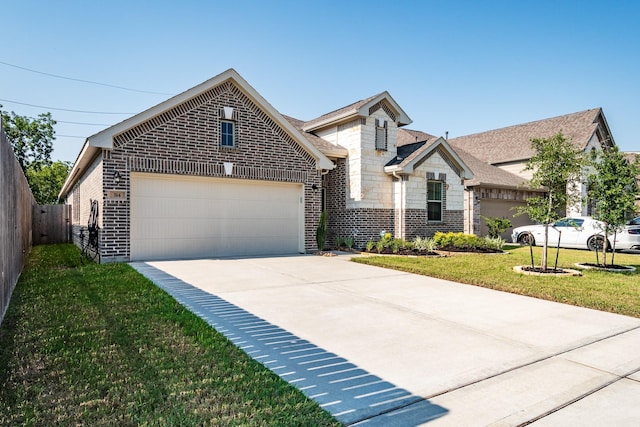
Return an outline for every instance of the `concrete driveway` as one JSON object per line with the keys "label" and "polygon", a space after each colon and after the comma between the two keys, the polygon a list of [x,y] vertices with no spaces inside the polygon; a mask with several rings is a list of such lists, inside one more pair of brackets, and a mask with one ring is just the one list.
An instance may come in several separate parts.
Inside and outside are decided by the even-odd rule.
{"label": "concrete driveway", "polygon": [[639,426],[640,422],[640,319],[585,309],[447,281],[348,262],[349,256],[324,257],[308,256],[131,263],[134,267],[203,318],[257,360],[300,389],[345,424],[414,426],[426,423],[430,426],[538,425],[542,426],[591,425]]}

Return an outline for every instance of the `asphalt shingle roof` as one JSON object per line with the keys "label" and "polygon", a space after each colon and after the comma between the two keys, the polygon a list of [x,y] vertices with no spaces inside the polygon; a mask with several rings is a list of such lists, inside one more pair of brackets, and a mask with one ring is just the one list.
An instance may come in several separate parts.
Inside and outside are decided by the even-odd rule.
{"label": "asphalt shingle roof", "polygon": [[330,157],[338,156],[339,157],[346,157],[348,154],[348,150],[340,145],[335,145],[312,133],[303,131],[302,127],[305,123],[304,121],[285,115],[281,115],[295,128],[313,145],[324,154]]}
{"label": "asphalt shingle roof", "polygon": [[399,128],[397,135],[397,146],[400,147],[406,145],[413,144],[419,142],[438,139],[437,137],[428,133],[420,131],[402,128]]}
{"label": "asphalt shingle roof", "polygon": [[306,122],[304,122],[304,126],[308,128],[311,127],[317,123],[327,121],[334,117],[339,117],[351,111],[354,112],[358,111],[361,107],[383,93],[380,93],[365,99],[358,101],[346,106],[325,114]]}
{"label": "asphalt shingle roof", "polygon": [[448,141],[454,149],[461,149],[483,161],[491,164],[495,164],[530,159],[534,154],[530,142],[531,138],[547,138],[561,132],[573,142],[578,148],[585,148],[598,126],[598,118],[602,111],[600,107],[580,112],[503,128],[450,139]]}

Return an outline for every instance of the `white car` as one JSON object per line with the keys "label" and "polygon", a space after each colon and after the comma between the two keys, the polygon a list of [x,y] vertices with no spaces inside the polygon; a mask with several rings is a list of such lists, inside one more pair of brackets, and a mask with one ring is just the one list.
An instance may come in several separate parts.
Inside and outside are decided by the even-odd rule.
{"label": "white car", "polygon": [[[604,238],[602,223],[590,217],[579,216],[561,219],[549,225],[549,231],[548,246],[555,247],[558,243],[560,237],[560,247],[588,249],[592,250],[601,249]],[[640,249],[640,226],[628,225],[615,235],[615,241],[613,234],[609,236],[608,248],[612,249],[614,242],[616,250],[635,250]],[[544,241],[544,224],[523,226],[515,228],[512,233],[512,242],[522,244],[542,246]]]}

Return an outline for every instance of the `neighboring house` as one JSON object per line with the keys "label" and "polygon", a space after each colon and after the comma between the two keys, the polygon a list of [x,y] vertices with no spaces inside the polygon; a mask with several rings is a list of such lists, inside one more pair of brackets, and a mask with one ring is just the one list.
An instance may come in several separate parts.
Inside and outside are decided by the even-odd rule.
{"label": "neighboring house", "polygon": [[[466,196],[465,202],[466,212],[465,232],[481,235],[487,235],[486,223],[479,216],[504,217],[511,219],[514,227],[532,222],[526,215],[514,216],[516,207],[526,206],[526,199],[541,190],[529,188],[527,184],[533,171],[524,171],[527,162],[534,154],[530,142],[532,138],[547,138],[561,132],[572,141],[574,145],[583,151],[600,150],[615,144],[601,107],[580,112],[465,136],[449,139],[449,143],[462,159],[471,169],[475,177],[465,182]],[[567,215],[587,215],[591,213],[587,204],[579,206],[567,206]],[[586,195],[586,176],[584,176],[580,187],[583,196]]]}
{"label": "neighboring house", "polygon": [[[632,163],[636,162],[639,166],[640,164],[640,152],[624,152],[625,158],[626,158],[628,162]],[[640,196],[639,194],[636,198],[637,213],[640,214]],[[640,175],[636,177],[636,180],[640,188]]]}
{"label": "neighboring house", "polygon": [[80,231],[89,221],[92,203],[98,200],[99,251],[103,262],[187,258],[284,254],[315,250],[315,231],[322,209],[329,211],[330,237],[353,235],[359,247],[385,230],[406,238],[442,231],[463,231],[465,180],[474,179],[470,169],[443,138],[432,137],[409,145],[399,128],[412,122],[386,91],[305,123],[280,114],[235,71],[231,69],[191,89],[92,136],[87,139],[61,191],[60,199],[73,206],[73,226],[77,244]]}

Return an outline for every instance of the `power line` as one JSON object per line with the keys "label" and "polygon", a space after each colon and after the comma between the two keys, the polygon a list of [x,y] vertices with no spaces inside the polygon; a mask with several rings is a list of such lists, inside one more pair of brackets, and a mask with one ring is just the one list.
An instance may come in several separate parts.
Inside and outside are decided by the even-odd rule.
{"label": "power line", "polygon": [[56,78],[74,81],[91,84],[97,85],[129,91],[141,93],[153,94],[160,95],[167,95],[172,96],[173,94],[161,92],[150,91],[134,89],[110,84],[87,80],[63,76],[44,72],[12,64],[6,62],[0,61],[0,64],[11,67],[27,71],[34,73]]}
{"label": "power line", "polygon": [[56,123],[72,124],[81,125],[101,126],[110,126],[110,124],[96,123],[91,123],[79,122],[69,121],[59,120],[55,119]]}
{"label": "power line", "polygon": [[54,110],[71,112],[80,113],[94,114],[117,115],[132,115],[136,113],[111,112],[103,112],[80,110],[66,109],[62,108],[50,107],[32,104],[9,100],[0,98],[0,101],[7,102],[27,106],[41,108],[49,110]]}
{"label": "power line", "polygon": [[61,135],[57,134],[54,136],[58,137],[75,138],[85,139],[87,138],[86,136],[82,136],[66,135]]}

